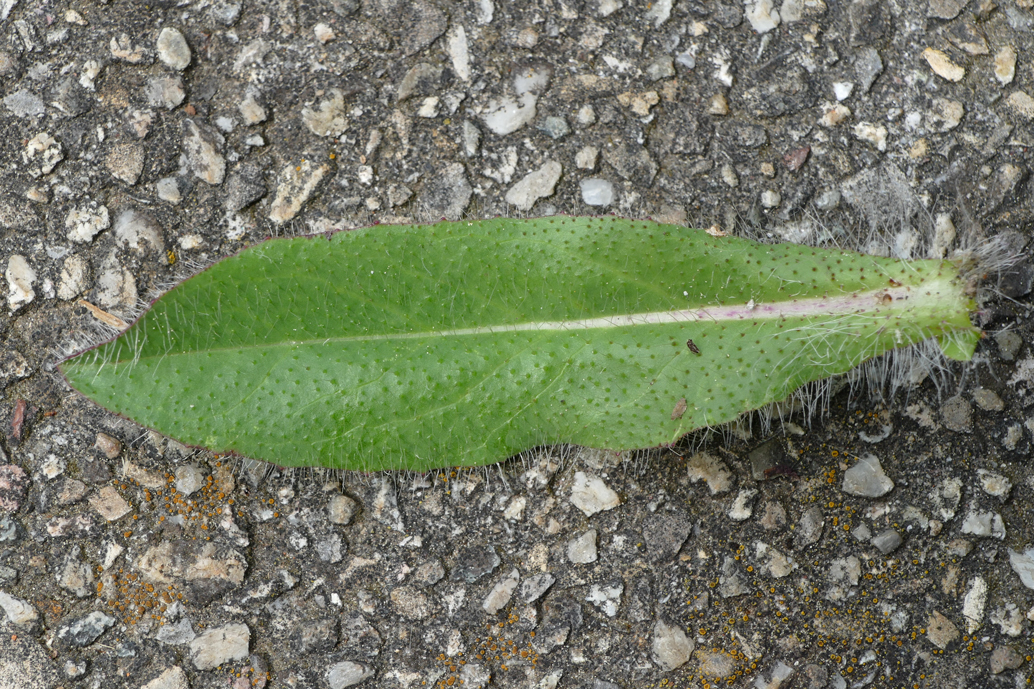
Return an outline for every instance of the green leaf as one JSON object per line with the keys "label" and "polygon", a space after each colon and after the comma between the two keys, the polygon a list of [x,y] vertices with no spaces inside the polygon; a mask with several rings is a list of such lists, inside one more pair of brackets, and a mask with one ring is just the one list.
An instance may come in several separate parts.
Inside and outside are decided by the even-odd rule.
{"label": "green leaf", "polygon": [[848,371],[870,357],[935,336],[965,359],[980,336],[968,319],[973,305],[951,261],[908,262],[789,244],[765,245],[674,226],[625,219],[556,217],[525,221],[504,219],[419,226],[382,226],[325,236],[270,240],[224,260],[170,290],[120,337],[61,363],[71,385],[103,406],[186,443],[290,466],[318,466],[362,470],[430,468],[489,464],[542,443],[571,443],[618,450],[669,444],[693,429],[721,424],[790,394],[804,383]]}

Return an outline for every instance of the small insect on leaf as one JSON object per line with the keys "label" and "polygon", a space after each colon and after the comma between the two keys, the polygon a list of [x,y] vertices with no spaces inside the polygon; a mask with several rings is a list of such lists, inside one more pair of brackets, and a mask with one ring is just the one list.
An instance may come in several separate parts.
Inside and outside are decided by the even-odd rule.
{"label": "small insect on leaf", "polygon": [[[980,336],[969,320],[974,304],[957,264],[938,260],[906,262],[843,250],[756,242],[670,225],[616,218],[558,217],[529,220],[498,219],[405,226],[377,226],[329,235],[268,240],[227,258],[173,288],[118,337],[59,364],[71,385],[104,407],[184,443],[286,465],[364,470],[415,470],[491,464],[538,445],[567,443],[618,451],[669,444],[691,430],[732,421],[743,413],[785,398],[806,383],[844,372],[884,352],[935,337],[947,357],[969,359]],[[709,366],[685,353],[702,354],[689,335],[706,343]],[[671,400],[693,400],[693,405],[673,414]]]}
{"label": "small insect on leaf", "polygon": [[679,399],[671,413],[671,419],[674,420],[680,419],[684,414],[688,407],[686,398]]}

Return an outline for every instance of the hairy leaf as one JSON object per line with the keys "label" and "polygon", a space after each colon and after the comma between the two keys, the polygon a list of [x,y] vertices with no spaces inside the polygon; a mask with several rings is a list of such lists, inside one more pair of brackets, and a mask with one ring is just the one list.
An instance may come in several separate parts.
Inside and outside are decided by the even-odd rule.
{"label": "hairy leaf", "polygon": [[713,237],[702,231],[625,219],[557,217],[523,221],[503,219],[418,226],[380,226],[326,236],[270,240],[224,260],[170,290],[118,338],[61,363],[70,384],[101,405],[186,443],[290,466],[316,466],[366,470],[484,465],[540,444],[571,443],[616,450],[668,444],[699,427],[721,424],[786,396],[809,381],[848,371],[870,357],[935,336],[954,358],[969,358],[980,333],[968,321],[973,304],[953,262],[903,262],[845,251]]}

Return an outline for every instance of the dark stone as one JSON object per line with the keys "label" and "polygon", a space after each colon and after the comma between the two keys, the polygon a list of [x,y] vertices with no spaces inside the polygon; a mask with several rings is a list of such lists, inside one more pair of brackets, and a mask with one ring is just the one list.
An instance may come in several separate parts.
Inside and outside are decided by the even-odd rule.
{"label": "dark stone", "polygon": [[723,28],[732,29],[740,25],[743,18],[743,14],[742,5],[735,3],[728,4],[720,3],[715,7],[714,18]]}
{"label": "dark stone", "polygon": [[79,461],[79,467],[82,473],[82,477],[85,482],[95,484],[106,484],[111,480],[112,476],[110,469],[107,463],[104,459],[96,457],[82,457]]}
{"label": "dark stone", "polygon": [[700,155],[706,151],[711,139],[712,132],[700,123],[698,119],[688,112],[689,108],[678,107],[674,112],[660,112],[659,121],[649,134],[647,146],[658,158],[663,159],[670,153]]}
{"label": "dark stone", "polygon": [[469,584],[478,580],[494,571],[500,565],[501,560],[494,547],[487,545],[467,547],[461,551],[457,558],[457,564],[451,575],[453,581],[462,580]]}
{"label": "dark stone", "polygon": [[26,495],[30,482],[28,474],[19,466],[12,464],[0,465],[0,510],[8,512],[14,512],[18,510]]}
{"label": "dark stone", "polygon": [[54,645],[64,649],[87,646],[94,642],[101,634],[115,623],[115,618],[100,612],[93,612],[88,615],[71,620],[61,625],[57,631]]}
{"label": "dark stone", "polygon": [[741,97],[753,116],[761,118],[774,118],[793,112],[799,112],[815,105],[818,98],[805,71],[800,68],[788,68],[783,60],[776,60],[757,72],[752,80],[757,84],[746,88]]}
{"label": "dark stone", "polygon": [[762,126],[729,121],[720,126],[718,132],[718,138],[727,141],[737,147],[744,148],[757,148],[768,142],[768,136],[766,130]]}
{"label": "dark stone", "polygon": [[227,195],[224,202],[225,207],[232,212],[238,212],[267,195],[267,190],[261,169],[256,166],[246,164],[241,166],[227,179]]}
{"label": "dark stone", "polygon": [[848,15],[850,26],[850,46],[855,47],[877,43],[883,40],[891,25],[887,4],[879,0],[854,0],[848,8]]}
{"label": "dark stone", "polygon": [[687,539],[692,528],[690,521],[686,515],[682,513],[649,514],[644,520],[643,531],[643,537],[649,553],[650,560],[655,563],[661,563],[670,561],[676,557],[679,551]]}
{"label": "dark stone", "polygon": [[579,629],[583,622],[583,616],[581,604],[568,596],[560,595],[549,600],[544,606],[543,626],[548,627],[567,627],[573,630]]}
{"label": "dark stone", "polygon": [[330,650],[336,645],[338,640],[337,625],[337,618],[323,618],[321,619],[305,619],[296,623],[289,642],[292,650],[299,654],[307,654],[317,651],[324,652]]}
{"label": "dark stone", "polygon": [[653,588],[651,579],[647,574],[635,580],[628,596],[628,615],[630,620],[634,622],[641,622],[652,620],[654,616],[654,601]]}
{"label": "dark stone", "polygon": [[638,185],[650,186],[658,171],[659,167],[646,148],[640,147],[631,148],[623,142],[615,146],[603,149],[603,156],[607,163],[611,165],[620,176],[633,182]]}
{"label": "dark stone", "polygon": [[362,615],[356,614],[345,618],[341,621],[340,638],[340,647],[349,653],[370,658],[376,657],[380,652],[382,640],[376,628],[371,625]]}
{"label": "dark stone", "polygon": [[786,457],[784,448],[779,438],[772,438],[749,452],[747,457],[751,465],[751,471],[753,479],[759,481],[766,479],[766,470],[783,465]]}

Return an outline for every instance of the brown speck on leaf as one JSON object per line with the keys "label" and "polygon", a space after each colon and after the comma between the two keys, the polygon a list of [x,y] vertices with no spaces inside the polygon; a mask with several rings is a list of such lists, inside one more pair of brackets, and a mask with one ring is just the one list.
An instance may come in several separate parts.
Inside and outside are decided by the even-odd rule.
{"label": "brown speck on leaf", "polygon": [[695,344],[692,339],[688,339],[686,344],[689,350],[695,354],[700,355],[701,353],[699,349]]}
{"label": "brown speck on leaf", "polygon": [[783,158],[786,167],[791,171],[796,171],[801,168],[808,158],[810,151],[810,146],[804,146],[793,151],[786,153]]}
{"label": "brown speck on leaf", "polygon": [[671,414],[671,419],[674,420],[680,419],[684,414],[687,409],[687,402],[685,398],[681,398],[676,404]]}

